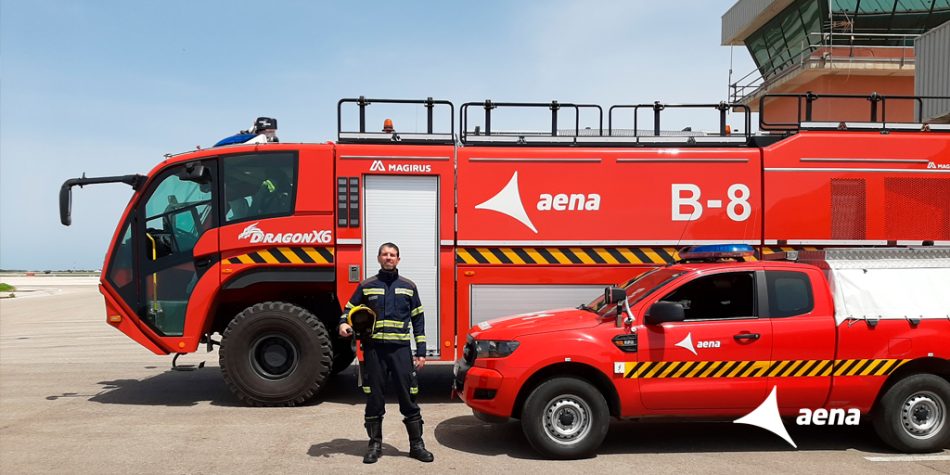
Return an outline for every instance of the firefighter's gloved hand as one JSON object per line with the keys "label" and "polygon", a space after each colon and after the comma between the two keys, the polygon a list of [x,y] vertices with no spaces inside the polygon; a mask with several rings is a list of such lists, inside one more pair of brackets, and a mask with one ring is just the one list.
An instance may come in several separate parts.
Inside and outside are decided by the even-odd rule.
{"label": "firefighter's gloved hand", "polygon": [[339,327],[339,333],[340,337],[347,338],[351,337],[353,335],[353,331],[352,327],[348,324],[346,323],[342,323]]}

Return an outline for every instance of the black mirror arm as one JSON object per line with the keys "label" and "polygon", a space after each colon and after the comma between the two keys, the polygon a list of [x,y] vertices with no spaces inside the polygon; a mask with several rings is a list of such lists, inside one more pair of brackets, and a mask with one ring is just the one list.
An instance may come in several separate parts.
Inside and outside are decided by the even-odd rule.
{"label": "black mirror arm", "polygon": [[71,193],[72,187],[77,186],[81,188],[86,185],[96,184],[117,183],[124,183],[129,185],[136,191],[143,186],[148,177],[139,174],[118,176],[98,177],[89,178],[84,175],[79,178],[68,179],[61,186],[59,199],[60,201],[60,209],[61,223],[66,226],[71,225]]}

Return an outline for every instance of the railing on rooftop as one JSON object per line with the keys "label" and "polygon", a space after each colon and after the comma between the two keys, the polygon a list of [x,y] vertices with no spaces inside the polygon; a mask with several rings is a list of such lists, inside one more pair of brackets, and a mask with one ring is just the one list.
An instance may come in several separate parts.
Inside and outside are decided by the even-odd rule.
{"label": "railing on rooftop", "polygon": [[[603,109],[600,105],[564,103],[556,101],[542,103],[498,102],[487,100],[483,102],[471,102],[463,104],[460,109],[460,139],[463,144],[562,145],[584,145],[611,144],[644,145],[662,143],[681,143],[685,145],[712,145],[724,143],[744,143],[749,140],[751,128],[751,110],[747,105],[725,103],[711,104],[665,104],[658,101],[646,104],[614,105],[608,108],[608,128],[604,130]],[[717,111],[719,119],[719,130],[711,133],[695,133],[688,129],[678,132],[661,130],[661,114],[665,109],[701,109]],[[493,124],[493,115],[500,109],[546,109],[550,109],[550,120],[551,126],[549,130],[499,129]],[[726,122],[728,111],[739,111],[743,113],[744,131],[733,136]],[[622,110],[633,110],[632,129],[616,127],[615,113]],[[582,127],[581,112],[584,108],[594,110],[597,114],[597,128]],[[559,129],[559,113],[565,109],[571,112],[574,128]],[[653,129],[640,129],[640,111],[653,111]],[[484,109],[484,118],[481,125],[472,125],[470,118],[478,109]]]}
{"label": "railing on rooftop", "polygon": [[[759,99],[759,130],[771,132],[793,132],[804,129],[863,130],[900,130],[911,131],[950,130],[950,125],[942,124],[924,124],[922,112],[924,103],[928,101],[950,99],[945,96],[912,96],[896,95],[886,96],[875,93],[867,95],[845,94],[817,94],[810,91],[805,93],[775,93],[763,94]],[[836,106],[846,102],[867,104],[867,115],[865,119],[856,121],[836,120],[827,120],[817,121],[814,116],[815,104],[820,101],[823,103],[834,102]],[[911,102],[915,105],[916,113],[913,120],[909,121],[888,120],[888,104],[896,104]],[[795,116],[779,120],[769,117],[768,107],[784,101],[794,101]]]}

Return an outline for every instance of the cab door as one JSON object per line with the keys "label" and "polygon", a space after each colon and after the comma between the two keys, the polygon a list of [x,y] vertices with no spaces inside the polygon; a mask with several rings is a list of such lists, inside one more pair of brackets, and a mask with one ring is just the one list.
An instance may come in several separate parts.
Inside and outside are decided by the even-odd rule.
{"label": "cab door", "polygon": [[203,160],[173,166],[163,171],[153,180],[136,210],[137,218],[133,222],[137,229],[133,234],[140,239],[137,277],[139,302],[134,306],[141,320],[160,336],[182,336],[184,331],[186,310],[189,298],[198,281],[218,258],[219,246],[214,233],[204,234],[217,226],[217,174],[215,161]]}
{"label": "cab door", "polygon": [[699,275],[647,303],[645,308],[658,301],[677,302],[684,306],[686,321],[642,326],[640,336],[640,363],[634,376],[639,379],[641,398],[645,407],[657,410],[714,409],[751,409],[760,404],[767,395],[767,378],[763,376],[768,367],[772,346],[772,328],[769,320],[758,317],[756,274],[753,269],[745,268],[741,271],[712,272]]}

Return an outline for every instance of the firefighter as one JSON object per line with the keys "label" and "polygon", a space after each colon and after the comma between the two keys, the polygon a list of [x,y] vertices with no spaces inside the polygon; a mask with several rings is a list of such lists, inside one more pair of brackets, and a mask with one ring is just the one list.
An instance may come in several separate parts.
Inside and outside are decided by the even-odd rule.
{"label": "firefighter", "polygon": [[[381,268],[377,274],[362,281],[346,305],[346,311],[340,321],[339,331],[340,337],[350,337],[354,330],[346,321],[347,312],[362,304],[376,312],[376,319],[373,331],[363,346],[364,352],[364,371],[361,376],[363,392],[367,395],[364,423],[369,439],[367,452],[363,459],[363,463],[375,463],[381,455],[382,443],[382,425],[385,408],[384,390],[387,379],[391,379],[399,400],[399,405],[409,437],[409,456],[423,462],[433,462],[434,455],[426,450],[422,436],[423,422],[420,409],[415,400],[418,390],[416,371],[425,365],[426,345],[423,307],[415,284],[398,273],[397,266],[400,261],[399,250],[395,244],[387,242],[379,247],[377,259]],[[416,344],[415,356],[411,354],[410,343],[413,339]]]}

